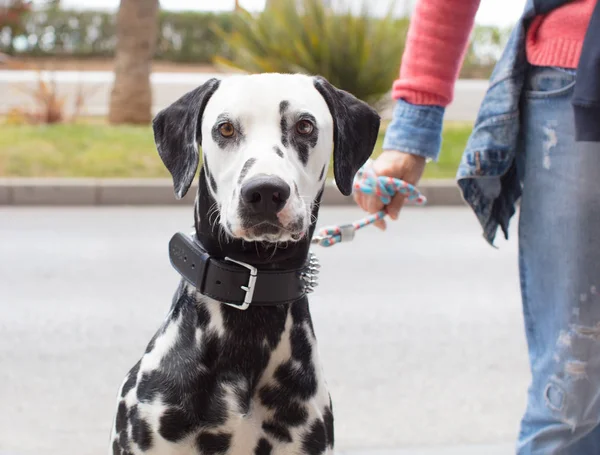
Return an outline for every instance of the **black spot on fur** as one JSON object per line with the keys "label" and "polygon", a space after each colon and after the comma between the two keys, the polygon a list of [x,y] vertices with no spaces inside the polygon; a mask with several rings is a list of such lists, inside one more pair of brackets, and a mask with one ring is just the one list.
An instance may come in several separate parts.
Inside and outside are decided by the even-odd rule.
{"label": "black spot on fur", "polygon": [[303,114],[300,118],[300,120],[309,120],[313,125],[312,133],[304,135],[298,134],[295,130],[290,133],[291,139],[291,143],[295,150],[297,151],[299,159],[303,165],[307,164],[310,152],[310,149],[314,148],[318,141],[318,137],[319,133],[314,116],[307,114]]}
{"label": "black spot on fur", "polygon": [[273,422],[263,422],[262,429],[268,434],[281,442],[285,442],[290,443],[293,441],[289,430],[283,426],[277,423]]}
{"label": "black spot on fur", "polygon": [[196,322],[196,326],[204,330],[207,328],[211,320],[210,313],[205,305],[194,305],[196,312],[197,317]]}
{"label": "black spot on fur", "polygon": [[144,451],[149,450],[152,445],[152,436],[150,427],[147,421],[140,417],[138,411],[137,406],[133,406],[130,410],[129,415],[129,419],[131,423],[132,429],[132,437],[134,442]]}
{"label": "black spot on fur", "polygon": [[256,158],[249,158],[244,164],[244,165],[240,173],[238,180],[238,184],[242,184],[241,183],[248,173],[249,171],[256,162]]}
{"label": "black spot on fur", "polygon": [[[196,331],[198,327],[206,328],[210,319],[209,314],[204,305],[198,306],[186,293],[182,293],[172,309],[170,319],[165,324],[179,323],[178,335],[172,348],[166,353],[157,369],[143,375],[137,387],[137,397],[140,402],[151,402],[160,394],[162,400],[169,408],[160,419],[159,433],[166,439],[174,443],[184,438],[197,427],[222,425],[226,420],[226,411],[225,394],[218,373],[221,369],[215,367],[221,355],[221,340],[216,333],[209,331],[203,333],[201,341],[196,339]],[[174,374],[174,372],[185,372],[185,374]]]}
{"label": "black spot on fur", "polygon": [[287,147],[289,144],[288,134],[289,134],[288,128],[289,129],[287,117],[287,111],[289,107],[289,101],[280,101],[279,109],[281,118],[280,120],[281,136],[281,141],[284,147]]}
{"label": "black spot on fur", "polygon": [[122,451],[122,455],[126,455],[127,451],[129,448],[129,441],[127,431],[125,430],[126,431],[121,431],[119,434],[119,445]]}
{"label": "black spot on fur", "polygon": [[121,392],[121,397],[125,397],[130,390],[134,387],[137,381],[137,376],[140,368],[141,360],[135,364],[135,366],[129,371],[128,377],[126,381],[123,385]]}
{"label": "black spot on fur", "polygon": [[310,363],[312,355],[312,347],[308,339],[305,329],[301,325],[297,325],[292,328],[290,338],[292,358],[293,358],[299,361],[303,364]]}
{"label": "black spot on fur", "polygon": [[201,433],[197,439],[198,450],[204,455],[212,455],[223,454],[228,451],[231,443],[232,434],[224,433]]}
{"label": "black spot on fur", "polygon": [[285,100],[282,100],[279,105],[279,109],[280,115],[284,115],[288,109],[290,104],[289,101]]}
{"label": "black spot on fur", "polygon": [[149,402],[153,401],[155,397],[160,391],[161,383],[157,380],[159,371],[154,371],[152,372],[148,372],[143,374],[138,385],[137,392],[137,397],[139,401],[144,402]]}
{"label": "black spot on fur", "polygon": [[234,387],[234,392],[236,396],[239,408],[239,412],[244,415],[246,415],[249,413],[253,395],[254,391],[251,387],[241,387],[238,385]]}
{"label": "black spot on fur", "polygon": [[299,368],[296,367],[291,360],[279,366],[275,372],[275,377],[284,388],[287,389],[290,394],[304,400],[312,398],[316,394],[317,384],[314,369],[311,365],[303,365]]}
{"label": "black spot on fur", "polygon": [[[294,324],[300,324],[304,322],[308,323],[311,330],[312,335],[315,336],[314,328],[312,322],[307,302],[305,301],[299,301],[292,305],[291,313],[293,318]],[[315,202],[320,200],[321,191]],[[315,204],[315,207],[318,207],[318,204]]]}
{"label": "black spot on fur", "polygon": [[334,446],[334,419],[332,411],[331,400],[330,398],[330,407],[326,408],[324,412],[324,421],[326,433],[326,438],[328,447],[333,448]]}
{"label": "black spot on fur", "polygon": [[280,421],[290,426],[297,426],[302,424],[306,422],[308,418],[308,413],[306,410],[305,406],[298,403],[299,402],[291,401],[284,407],[279,407],[276,412],[274,416],[275,420]]}
{"label": "black spot on fur", "polygon": [[304,166],[308,161],[310,149],[316,146],[318,139],[318,129],[314,115],[306,113],[301,114],[294,119],[295,122],[304,120],[309,121],[313,124],[313,131],[309,134],[299,134],[294,127],[290,127],[288,115],[289,101],[282,101],[280,104],[280,113],[281,141],[284,147],[288,147],[290,142],[298,154],[299,159]]}
{"label": "black spot on fur", "polygon": [[272,446],[267,439],[263,438],[261,438],[258,442],[258,443],[255,449],[255,455],[271,455],[272,450]]}
{"label": "black spot on fur", "polygon": [[274,420],[289,426],[297,426],[303,424],[308,418],[308,413],[305,406],[290,398],[287,390],[277,386],[264,386],[259,393],[262,404],[267,407],[275,411]]}
{"label": "black spot on fur", "polygon": [[314,336],[314,331],[307,303],[302,301],[296,303],[292,309],[292,317],[294,324],[291,332],[290,339],[292,358],[296,360],[300,363],[300,368],[295,367],[291,360],[279,366],[275,373],[276,377],[282,386],[288,388],[290,392],[296,394],[302,399],[307,399],[313,396],[316,392],[317,386],[316,375],[312,361],[312,348],[306,331],[303,326],[307,323]]}
{"label": "black spot on fur", "polygon": [[303,230],[304,224],[304,220],[301,218],[296,218],[294,221],[290,222],[287,228],[288,229],[293,232],[298,232],[302,230]]}
{"label": "black spot on fur", "polygon": [[151,352],[154,349],[156,340],[160,334],[161,332],[159,331],[154,334],[154,335],[151,339],[146,348],[145,352],[146,354]]}
{"label": "black spot on fur", "polygon": [[[252,345],[263,346],[263,342],[266,336],[269,346],[272,350],[278,345],[285,327],[285,323],[288,315],[288,308],[284,307],[255,307],[253,314],[265,330],[256,331],[256,321],[251,318],[246,317],[239,311],[226,306],[221,306],[221,311],[223,315],[223,320],[225,328],[228,333],[234,333],[238,336],[240,340],[247,340],[247,346]],[[247,357],[250,353],[241,354]]]}
{"label": "black spot on fur", "polygon": [[326,166],[327,165],[323,165],[323,167],[320,173],[319,180],[319,181],[323,180],[325,174]]}
{"label": "black spot on fur", "polygon": [[274,149],[275,153],[281,158],[285,157],[284,156],[284,155],[281,149],[277,146],[275,146]]}
{"label": "black spot on fur", "polygon": [[172,442],[176,442],[182,439],[193,431],[195,427],[195,423],[185,411],[177,408],[170,408],[164,412],[160,419],[159,426],[159,434],[165,439]]}
{"label": "black spot on fur", "polygon": [[216,364],[219,360],[220,352],[221,341],[216,333],[207,333],[204,337],[204,344],[201,356],[202,362],[206,367],[210,370],[214,369]]}
{"label": "black spot on fur", "polygon": [[260,389],[259,394],[261,401],[263,405],[269,408],[274,408],[278,407],[281,401],[287,401],[286,397],[281,396],[281,390],[273,386],[265,385]]}
{"label": "black spot on fur", "polygon": [[117,412],[115,426],[116,432],[119,433],[126,432],[127,426],[127,407],[124,401],[120,401]]}
{"label": "black spot on fur", "polygon": [[318,420],[313,423],[308,433],[304,435],[302,443],[303,450],[305,454],[312,455],[319,455],[326,450],[326,439],[325,426],[323,421]]}
{"label": "black spot on fur", "polygon": [[121,451],[117,440],[114,440],[112,446],[113,455],[121,455]]}

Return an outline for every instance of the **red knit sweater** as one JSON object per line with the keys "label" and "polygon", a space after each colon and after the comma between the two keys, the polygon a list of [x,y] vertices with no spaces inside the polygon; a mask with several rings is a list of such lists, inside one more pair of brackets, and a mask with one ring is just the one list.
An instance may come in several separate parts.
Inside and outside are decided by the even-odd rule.
{"label": "red knit sweater", "polygon": [[[452,102],[454,87],[464,57],[480,0],[418,0],[410,25],[407,42],[400,70],[400,77],[394,82],[392,94],[395,99],[403,99],[414,104],[429,104],[445,106]],[[539,66],[559,66],[569,68],[576,68],[578,63],[587,26],[597,0],[575,0],[554,10],[548,14],[534,18],[527,32],[526,52],[529,63]]]}

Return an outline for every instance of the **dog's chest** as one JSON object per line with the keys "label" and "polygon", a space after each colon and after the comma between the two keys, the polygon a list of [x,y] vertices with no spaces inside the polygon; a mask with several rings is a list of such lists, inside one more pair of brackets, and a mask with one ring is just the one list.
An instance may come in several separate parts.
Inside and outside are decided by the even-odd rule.
{"label": "dog's chest", "polygon": [[[168,319],[149,345],[146,353],[123,383],[113,437],[119,445],[133,453],[156,454],[245,454],[268,455],[294,453],[322,453],[333,444],[333,421],[329,397],[320,367],[314,334],[306,302],[288,309],[256,316],[254,321],[248,322],[238,310],[223,310],[221,305],[196,305],[184,291],[174,305]],[[265,326],[264,333],[257,332],[256,323]]]}

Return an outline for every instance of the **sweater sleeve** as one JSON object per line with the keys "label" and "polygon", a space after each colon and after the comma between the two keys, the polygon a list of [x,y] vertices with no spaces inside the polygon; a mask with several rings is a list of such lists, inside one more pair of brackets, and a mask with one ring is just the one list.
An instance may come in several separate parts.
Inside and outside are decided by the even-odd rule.
{"label": "sweater sleeve", "polygon": [[445,107],[452,101],[455,84],[464,58],[480,0],[418,0],[411,20],[399,75],[392,88],[392,96],[396,103],[393,113],[392,121],[387,130],[383,148],[404,151],[433,159],[437,159],[441,145],[441,132]]}

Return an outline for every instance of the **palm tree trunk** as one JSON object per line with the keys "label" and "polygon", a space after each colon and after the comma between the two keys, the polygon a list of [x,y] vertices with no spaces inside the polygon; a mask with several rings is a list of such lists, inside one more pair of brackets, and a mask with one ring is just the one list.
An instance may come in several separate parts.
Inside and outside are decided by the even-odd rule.
{"label": "palm tree trunk", "polygon": [[150,79],[152,57],[154,53],[158,26],[158,0],[121,0],[117,20],[117,43],[114,68],[115,78],[110,100],[109,117],[109,122],[115,124],[129,123],[136,124],[148,124],[152,118],[152,93]]}

